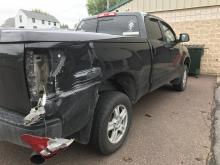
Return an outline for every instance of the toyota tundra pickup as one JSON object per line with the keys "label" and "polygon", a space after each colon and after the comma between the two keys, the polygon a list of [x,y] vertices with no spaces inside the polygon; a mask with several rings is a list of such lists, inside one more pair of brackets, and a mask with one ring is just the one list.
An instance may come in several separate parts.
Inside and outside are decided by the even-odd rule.
{"label": "toyota tundra pickup", "polygon": [[71,31],[47,30],[20,30],[0,29],[0,140],[31,148],[34,153],[31,157],[32,162],[41,163],[46,159],[53,157],[61,150],[69,146],[75,141],[82,144],[91,144],[96,150],[105,155],[111,154],[120,148],[125,140],[128,133],[132,118],[132,106],[144,95],[168,83],[172,84],[174,89],[178,91],[184,91],[187,83],[187,73],[190,66],[190,58],[187,48],[181,43],[189,41],[189,35],[185,33],[181,34],[178,38],[173,30],[166,22],[159,18],[146,13],[136,12],[126,13],[104,13],[84,19],[80,23],[75,32]]}

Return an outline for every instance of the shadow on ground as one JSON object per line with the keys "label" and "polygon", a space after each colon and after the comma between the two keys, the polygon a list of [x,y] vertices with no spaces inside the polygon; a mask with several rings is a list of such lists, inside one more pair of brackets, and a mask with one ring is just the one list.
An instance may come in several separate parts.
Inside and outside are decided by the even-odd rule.
{"label": "shadow on ground", "polygon": [[[185,92],[179,92],[173,91],[170,85],[165,86],[154,92],[143,97],[137,104],[133,106],[134,112],[132,127],[131,128],[128,139],[122,148],[116,153],[109,156],[101,156],[86,146],[78,144],[74,144],[66,150],[59,153],[59,155],[46,162],[45,164],[52,165],[93,165],[112,164],[122,165],[126,164],[149,165],[179,165],[183,164],[190,165],[205,164],[206,158],[210,149],[210,142],[209,138],[210,132],[211,122],[209,117],[211,112],[211,104],[213,97],[213,92],[215,85],[215,78],[213,77],[203,76],[198,79],[192,78],[189,79],[188,87]],[[24,165],[31,164],[29,161],[30,150],[26,149],[7,143],[2,142],[0,145],[0,161],[2,165]]]}

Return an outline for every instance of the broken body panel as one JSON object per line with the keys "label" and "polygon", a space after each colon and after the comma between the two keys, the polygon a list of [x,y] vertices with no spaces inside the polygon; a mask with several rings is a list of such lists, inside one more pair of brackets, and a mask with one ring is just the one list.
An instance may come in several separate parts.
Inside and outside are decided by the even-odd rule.
{"label": "broken body panel", "polygon": [[[7,139],[7,132],[18,131],[17,136],[27,133],[40,136],[47,136],[51,138],[66,138],[72,136],[80,143],[87,144],[89,140],[95,106],[98,100],[100,87],[105,82],[112,77],[121,73],[131,74],[134,79],[136,85],[125,84],[127,79],[119,79],[120,83],[125,85],[125,92],[131,93],[131,99],[134,102],[146,92],[149,91],[149,83],[151,64],[151,60],[150,47],[147,42],[142,39],[101,34],[86,33],[74,32],[50,32],[54,34],[30,31],[7,31],[1,33],[0,52],[0,59],[5,61],[0,66],[0,71],[4,76],[0,77],[1,86],[0,101],[0,106],[6,114],[14,113],[11,125],[16,124],[16,117],[20,119],[18,128],[8,131],[4,130],[6,135],[1,137],[1,139],[22,145],[20,140],[18,141],[13,138]],[[49,124],[51,119],[57,121],[55,126]],[[37,125],[41,125],[40,131],[33,131]],[[56,36],[56,40],[52,42],[54,35]],[[87,41],[83,37],[87,34]],[[13,74],[9,73],[13,68]],[[59,129],[55,129],[57,124]],[[80,34],[81,39],[77,38]],[[11,64],[6,67],[5,64]],[[24,120],[22,124],[22,115]],[[49,35],[46,37],[42,34]],[[38,33],[41,37],[37,37]],[[19,130],[22,126],[22,131]]]}
{"label": "broken body panel", "polygon": [[[137,17],[137,24],[132,20],[124,24],[128,26],[128,31],[121,33],[124,35],[137,35],[134,37],[112,35],[97,33],[97,28],[95,28],[94,33],[86,32],[76,32],[55,30],[51,31],[47,30],[0,30],[0,140],[31,147],[37,154],[32,155],[34,160],[42,162],[45,158],[53,156],[58,150],[66,148],[75,140],[83,144],[87,144],[89,142],[96,105],[100,93],[111,91],[119,91],[125,93],[129,98],[132,103],[137,102],[141,96],[156,89],[161,86],[182,76],[185,66],[185,59],[188,58],[188,68],[190,65],[190,59],[186,48],[177,40],[169,46],[165,41],[160,41],[153,45],[154,41],[148,38],[145,22],[145,17],[150,16],[142,13],[123,13],[120,15],[131,15]],[[139,29],[138,33],[129,32],[135,24]],[[105,15],[100,15],[98,19],[106,22]],[[116,16],[116,14],[112,15],[108,14],[107,16]],[[95,16],[91,19],[97,19]]]}

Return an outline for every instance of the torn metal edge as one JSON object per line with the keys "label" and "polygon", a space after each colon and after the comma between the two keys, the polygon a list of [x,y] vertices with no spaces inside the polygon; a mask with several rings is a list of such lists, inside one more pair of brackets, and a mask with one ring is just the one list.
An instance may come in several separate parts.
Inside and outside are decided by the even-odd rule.
{"label": "torn metal edge", "polygon": [[46,114],[45,108],[44,107],[46,104],[46,98],[47,98],[45,89],[44,87],[44,92],[42,96],[41,98],[40,96],[38,103],[36,107],[31,108],[30,112],[26,117],[25,115],[24,121],[24,125],[26,126],[30,126],[38,122],[44,118]]}

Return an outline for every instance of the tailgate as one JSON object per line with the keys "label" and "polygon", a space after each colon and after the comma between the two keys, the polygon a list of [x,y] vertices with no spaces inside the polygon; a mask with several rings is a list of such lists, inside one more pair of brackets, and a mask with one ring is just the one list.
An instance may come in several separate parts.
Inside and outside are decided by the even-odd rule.
{"label": "tailgate", "polygon": [[14,111],[21,113],[26,114],[30,111],[30,106],[25,77],[24,62],[24,44],[6,44],[0,43],[0,107],[1,107]]}

